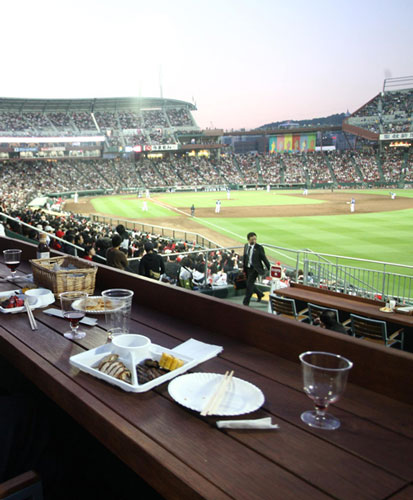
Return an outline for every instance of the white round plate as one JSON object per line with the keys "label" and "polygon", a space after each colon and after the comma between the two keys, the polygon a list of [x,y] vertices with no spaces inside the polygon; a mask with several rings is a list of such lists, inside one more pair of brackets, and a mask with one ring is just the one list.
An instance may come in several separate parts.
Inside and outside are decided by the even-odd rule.
{"label": "white round plate", "polygon": [[[180,404],[194,411],[201,412],[209,399],[215,391],[224,375],[212,373],[197,372],[180,376],[169,382],[168,391],[171,397]],[[233,416],[253,412],[262,406],[265,399],[263,393],[259,388],[252,384],[239,378],[233,377],[228,387],[220,404],[213,415],[224,416]]]}
{"label": "white round plate", "polygon": [[[88,314],[97,315],[101,315],[105,313],[105,310],[103,305],[103,309],[94,310],[92,309],[85,309],[83,305],[83,300],[85,299],[78,299],[72,303],[72,308],[79,311],[85,312]],[[102,301],[102,305],[104,304],[102,296],[89,296],[87,299],[88,303],[97,303],[99,300]],[[116,308],[111,309],[107,309],[106,312],[112,312],[119,308],[114,307]]]}

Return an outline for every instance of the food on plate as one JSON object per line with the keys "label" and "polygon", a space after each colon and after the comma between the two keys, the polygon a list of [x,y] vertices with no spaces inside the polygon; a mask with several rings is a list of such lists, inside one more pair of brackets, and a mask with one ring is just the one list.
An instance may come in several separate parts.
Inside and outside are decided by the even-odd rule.
{"label": "food on plate", "polygon": [[136,366],[138,381],[139,384],[143,384],[161,376],[169,372],[165,369],[161,368],[158,361],[151,359],[146,359]]}
{"label": "food on plate", "polygon": [[15,295],[12,295],[0,303],[0,307],[7,309],[13,308],[20,307],[24,306],[24,300],[20,298]]}
{"label": "food on plate", "polygon": [[86,299],[86,306],[82,305],[86,311],[91,311],[89,312],[96,311],[103,311],[105,310],[105,306],[104,299],[99,297],[95,297],[97,298],[90,298]]}
{"label": "food on plate", "polygon": [[[105,299],[102,297],[88,297],[87,299],[79,301],[76,306],[77,309],[88,312],[93,314],[94,312],[99,313],[105,311]],[[106,305],[109,310],[115,307],[112,302],[106,299],[107,300]]]}
{"label": "food on plate", "polygon": [[116,354],[110,354],[102,359],[97,366],[97,369],[103,373],[131,384],[131,373],[129,369],[119,360],[119,356]]}
{"label": "food on plate", "polygon": [[393,312],[393,309],[392,309],[388,307],[384,307],[380,308],[380,311],[385,312]]}
{"label": "food on plate", "polygon": [[183,360],[177,358],[170,354],[164,353],[163,352],[159,362],[160,367],[165,369],[171,371],[180,367],[184,364]]}
{"label": "food on plate", "polygon": [[138,381],[141,385],[161,376],[184,365],[184,361],[175,357],[170,354],[163,353],[159,361],[150,358],[146,359],[136,366]]}

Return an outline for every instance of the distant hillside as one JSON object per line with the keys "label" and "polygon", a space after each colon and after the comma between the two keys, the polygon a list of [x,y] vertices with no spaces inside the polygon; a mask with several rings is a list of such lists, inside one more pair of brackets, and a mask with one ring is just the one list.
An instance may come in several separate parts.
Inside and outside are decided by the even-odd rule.
{"label": "distant hillside", "polygon": [[343,121],[349,115],[348,111],[347,113],[334,114],[326,117],[315,118],[306,120],[291,120],[276,122],[268,123],[258,128],[260,129],[268,129],[287,128],[313,126],[334,126],[336,125],[341,126]]}

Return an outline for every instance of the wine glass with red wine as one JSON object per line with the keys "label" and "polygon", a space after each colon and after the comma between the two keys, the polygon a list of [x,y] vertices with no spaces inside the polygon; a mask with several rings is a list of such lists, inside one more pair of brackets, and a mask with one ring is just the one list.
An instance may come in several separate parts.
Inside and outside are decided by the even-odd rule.
{"label": "wine glass with red wine", "polygon": [[328,430],[333,430],[340,427],[340,420],[332,415],[326,412],[329,404],[336,402],[345,390],[348,374],[353,365],[351,361],[339,355],[325,352],[309,351],[299,355],[302,367],[304,392],[314,401],[315,411],[307,411],[301,414],[301,420],[312,427]]}
{"label": "wine glass with red wine", "polygon": [[8,279],[13,280],[17,277],[16,274],[16,270],[17,268],[20,264],[21,260],[21,256],[22,250],[18,249],[9,249],[3,251],[4,261],[6,265],[10,270],[12,274],[4,279]]}
{"label": "wine glass with red wine", "polygon": [[64,333],[64,336],[69,339],[80,339],[85,337],[86,333],[79,330],[79,323],[85,315],[86,302],[88,295],[86,292],[78,292],[74,291],[72,292],[64,292],[60,294],[61,309],[63,314],[63,317],[70,322],[71,331]]}

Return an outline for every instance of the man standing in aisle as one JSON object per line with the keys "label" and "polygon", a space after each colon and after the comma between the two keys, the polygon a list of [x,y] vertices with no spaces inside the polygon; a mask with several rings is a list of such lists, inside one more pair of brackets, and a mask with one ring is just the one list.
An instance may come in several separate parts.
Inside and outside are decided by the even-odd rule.
{"label": "man standing in aisle", "polygon": [[247,236],[248,243],[244,246],[243,264],[243,268],[247,278],[246,287],[246,295],[242,303],[248,307],[252,294],[256,293],[258,298],[258,302],[260,302],[264,294],[256,287],[255,282],[258,276],[266,274],[263,264],[264,263],[267,269],[270,270],[270,264],[265,254],[264,248],[256,242],[257,238],[256,233],[250,232]]}

